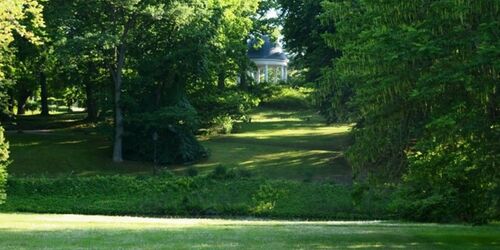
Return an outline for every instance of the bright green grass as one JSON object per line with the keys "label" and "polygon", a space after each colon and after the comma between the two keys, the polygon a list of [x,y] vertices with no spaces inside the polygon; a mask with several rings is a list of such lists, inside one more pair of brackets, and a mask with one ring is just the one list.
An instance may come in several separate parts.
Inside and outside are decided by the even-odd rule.
{"label": "bright green grass", "polygon": [[271,178],[280,178],[314,180],[334,180],[341,183],[350,182],[351,170],[343,156],[343,152],[350,143],[349,131],[351,126],[345,125],[326,126],[319,115],[307,111],[295,112],[268,110],[260,110],[252,114],[252,123],[242,123],[240,132],[232,134],[212,137],[202,143],[212,152],[211,156],[207,161],[194,165],[198,168],[210,170],[219,164],[231,167],[243,168],[252,171],[258,175]]}
{"label": "bright green grass", "polygon": [[[242,123],[238,133],[205,138],[201,138],[203,144],[211,152],[210,159],[193,165],[202,172],[210,171],[218,165],[249,170],[259,177],[280,178],[306,180],[332,180],[342,183],[350,182],[350,168],[343,157],[343,152],[350,140],[348,133],[350,127],[346,125],[326,126],[318,115],[307,111],[296,112],[269,110],[258,110],[252,114],[252,123]],[[22,123],[31,128],[65,128],[61,129],[29,131],[20,134],[14,131],[5,134],[11,145],[11,158],[13,162],[9,168],[9,173],[17,176],[28,175],[83,175],[125,173],[152,173],[152,164],[136,162],[126,162],[118,165],[111,161],[111,143],[110,138],[99,133],[93,128],[78,128],[82,114],[67,114],[52,117],[46,123],[41,117],[24,117]],[[170,166],[176,173],[183,173],[188,166]]]}
{"label": "bright green grass", "polygon": [[0,244],[2,249],[157,249],[358,249],[386,249],[390,248],[427,249],[500,249],[500,224],[476,227],[456,225],[418,224],[382,222],[333,222],[277,221],[207,219],[169,219],[101,216],[25,214],[0,214]]}

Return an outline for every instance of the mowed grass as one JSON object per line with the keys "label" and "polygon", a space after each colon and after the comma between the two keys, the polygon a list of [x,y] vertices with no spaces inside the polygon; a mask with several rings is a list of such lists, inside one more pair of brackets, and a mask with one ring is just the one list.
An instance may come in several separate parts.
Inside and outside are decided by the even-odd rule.
{"label": "mowed grass", "polygon": [[124,174],[131,173],[152,172],[152,164],[140,162],[132,162],[128,161],[120,164],[114,163],[111,158],[111,140],[101,134],[97,133],[90,129],[71,128],[67,129],[26,131],[19,133],[15,131],[8,131],[5,136],[9,142],[11,154],[9,158],[13,161],[8,167],[8,171],[10,175],[19,176],[35,176],[39,175],[50,176],[62,176],[73,175],[82,176],[102,174]]}
{"label": "mowed grass", "polygon": [[[306,180],[331,180],[341,183],[349,183],[351,174],[350,169],[342,154],[350,142],[349,125],[339,125],[327,126],[319,115],[309,111],[296,112],[261,109],[252,113],[252,123],[240,123],[241,128],[234,134],[200,138],[203,144],[210,152],[210,158],[194,165],[202,174],[211,171],[217,166],[221,165],[231,168],[245,169],[257,176],[275,178]],[[9,173],[18,176],[43,174],[49,176],[67,175],[124,174],[147,174],[152,172],[152,163],[128,162],[116,164],[111,161],[111,137],[93,128],[82,126],[83,113],[52,116],[46,123],[41,117],[22,117],[21,123],[25,129],[42,128],[35,130],[25,130],[21,133],[10,131],[5,135],[10,142],[12,163],[9,167]],[[167,166],[176,173],[183,174],[188,166]]]}
{"label": "mowed grass", "polygon": [[281,178],[305,180],[331,180],[341,183],[351,182],[351,170],[343,155],[351,140],[349,133],[351,127],[347,125],[325,125],[324,120],[318,115],[309,111],[282,111],[261,109],[253,113],[251,123],[240,123],[241,129],[234,134],[210,137],[202,143],[211,151],[211,156],[207,161],[195,164],[196,168],[211,170],[214,166],[221,165],[249,170],[260,176],[271,178]]}
{"label": "mowed grass", "polygon": [[0,214],[0,244],[2,249],[151,249],[376,249],[404,248],[413,249],[500,249],[500,224],[477,227],[458,225],[419,224],[370,221],[360,222],[327,221],[323,222],[241,220],[205,219],[170,219],[126,217],[69,215],[27,214]]}

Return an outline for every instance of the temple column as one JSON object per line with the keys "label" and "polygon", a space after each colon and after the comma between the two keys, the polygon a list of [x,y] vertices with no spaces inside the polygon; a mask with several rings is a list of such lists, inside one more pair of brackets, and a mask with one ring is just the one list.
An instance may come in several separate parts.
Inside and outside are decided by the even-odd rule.
{"label": "temple column", "polygon": [[268,82],[269,81],[268,66],[269,65],[265,64],[264,73],[264,78],[265,82]]}
{"label": "temple column", "polygon": [[279,66],[275,66],[274,69],[274,82],[277,83],[278,83],[280,79],[279,76],[278,72],[279,68]]}
{"label": "temple column", "polygon": [[260,83],[260,69],[261,68],[257,67],[257,71],[255,77],[255,79],[256,83]]}
{"label": "temple column", "polygon": [[286,83],[288,78],[287,73],[288,73],[287,70],[287,66],[284,66],[284,80]]}

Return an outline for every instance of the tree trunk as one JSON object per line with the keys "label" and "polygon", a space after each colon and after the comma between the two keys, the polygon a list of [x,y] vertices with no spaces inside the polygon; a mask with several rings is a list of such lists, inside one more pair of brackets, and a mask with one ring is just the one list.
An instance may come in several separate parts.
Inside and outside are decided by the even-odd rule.
{"label": "tree trunk", "polygon": [[23,92],[22,90],[18,99],[18,106],[17,115],[24,115],[25,113],[25,108],[27,100],[31,94],[29,91],[23,90]]}
{"label": "tree trunk", "polygon": [[243,90],[247,90],[248,88],[248,83],[246,75],[246,71],[242,71],[240,75],[240,88]]}
{"label": "tree trunk", "polygon": [[49,115],[48,100],[47,81],[46,76],[44,72],[40,72],[39,78],[40,82],[41,94],[41,115],[43,116],[47,116]]}
{"label": "tree trunk", "polygon": [[9,101],[8,108],[11,115],[15,114],[14,113],[15,99],[14,95],[13,90],[9,90]]}
{"label": "tree trunk", "polygon": [[122,76],[122,71],[124,63],[125,57],[125,46],[123,43],[118,46],[117,51],[117,60],[116,67],[112,67],[111,71],[114,83],[114,99],[115,121],[115,130],[113,150],[113,162],[123,162],[123,156],[122,149],[124,128],[123,113],[120,102],[121,102]]}
{"label": "tree trunk", "polygon": [[220,71],[222,72],[219,72],[218,77],[218,85],[217,85],[220,90],[223,90],[225,87],[225,81],[226,75],[224,71]]}
{"label": "tree trunk", "polygon": [[86,81],[85,85],[86,97],[86,108],[87,116],[86,120],[91,122],[97,120],[97,106],[95,97],[94,92],[94,85],[92,81]]}

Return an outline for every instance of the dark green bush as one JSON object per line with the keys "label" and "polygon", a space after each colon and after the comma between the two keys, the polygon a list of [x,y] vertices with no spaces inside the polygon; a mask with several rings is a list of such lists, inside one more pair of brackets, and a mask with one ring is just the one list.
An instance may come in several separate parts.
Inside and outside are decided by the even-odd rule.
{"label": "dark green bush", "polygon": [[[320,183],[306,183],[294,181],[239,178],[226,178],[222,179],[200,176],[195,177],[109,176],[94,176],[96,177],[50,178],[10,178],[8,182],[9,200],[0,207],[0,211],[19,212],[99,214],[117,215],[200,216],[262,216],[278,218],[325,219],[378,219],[389,218],[385,211],[378,214],[366,212],[372,208],[361,205],[355,208],[349,187]],[[223,171],[228,174],[232,171]]]}
{"label": "dark green bush", "polygon": [[198,175],[198,170],[194,167],[189,167],[188,169],[187,167],[186,174],[186,175],[190,177],[194,177]]}
{"label": "dark green bush", "polygon": [[249,86],[248,91],[254,96],[258,98],[262,103],[262,101],[266,101],[278,92],[280,91],[281,85],[269,83],[270,82],[262,82],[260,83]]}
{"label": "dark green bush", "polygon": [[228,171],[227,167],[226,167],[222,165],[219,165],[215,167],[215,168],[211,174],[211,175],[213,178],[222,179],[226,177],[227,177]]}
{"label": "dark green bush", "polygon": [[1,205],[4,201],[6,197],[5,189],[5,185],[7,180],[7,172],[6,168],[8,164],[9,153],[8,148],[8,144],[5,140],[4,135],[4,130],[0,125],[0,203]]}
{"label": "dark green bush", "polygon": [[168,106],[152,112],[147,112],[130,115],[126,118],[125,129],[126,132],[123,138],[124,155],[131,160],[144,160],[164,164],[192,162],[207,157],[207,152],[196,139],[194,132],[197,128],[199,123],[196,111],[188,103],[180,104],[173,106]]}
{"label": "dark green bush", "polygon": [[491,164],[494,153],[490,152],[484,152],[485,145],[478,146],[473,144],[483,142],[475,141],[472,136],[469,140],[452,141],[447,145],[435,142],[426,144],[426,149],[410,155],[409,160],[409,170],[404,176],[397,197],[392,204],[397,213],[404,218],[417,221],[450,222],[464,222],[478,224],[482,224],[492,220],[499,219],[500,192],[499,185],[499,174],[495,164]]}
{"label": "dark green bush", "polygon": [[216,89],[207,87],[191,93],[192,104],[200,115],[201,127],[210,130],[209,132],[224,133],[230,133],[234,122],[244,119],[250,110],[259,104],[259,99],[248,93],[235,89],[228,88],[223,90]]}

